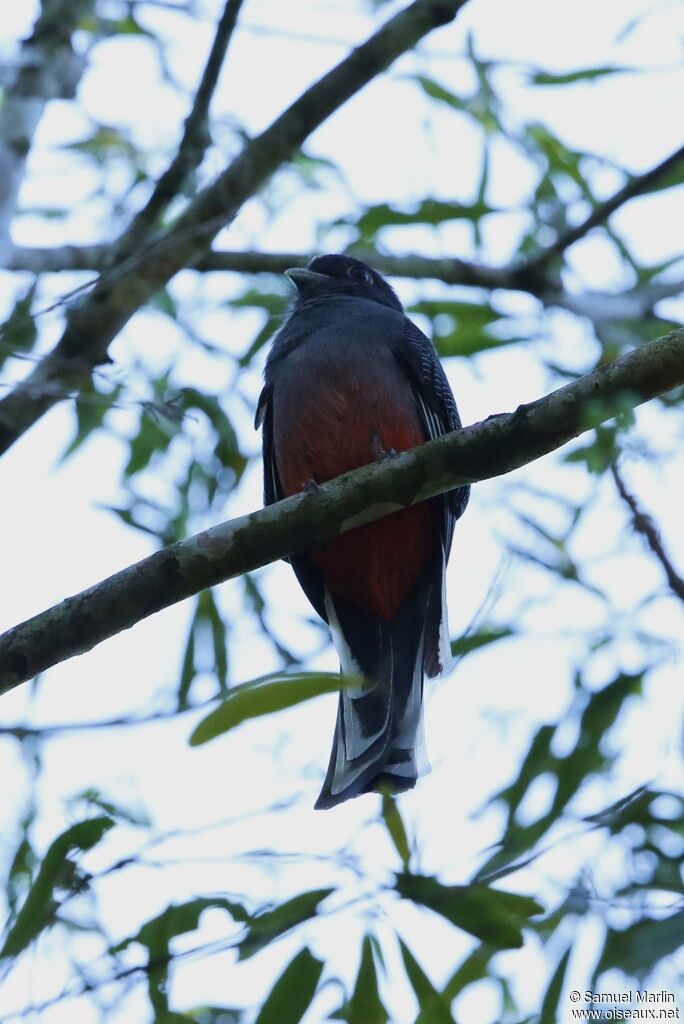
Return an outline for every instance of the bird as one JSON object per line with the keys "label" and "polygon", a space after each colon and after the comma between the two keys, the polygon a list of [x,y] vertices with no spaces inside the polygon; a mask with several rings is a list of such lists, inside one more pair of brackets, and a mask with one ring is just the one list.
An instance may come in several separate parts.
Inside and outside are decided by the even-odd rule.
{"label": "bird", "polygon": [[[449,382],[432,343],[406,315],[394,288],[375,270],[350,254],[327,254],[284,272],[296,289],[293,302],[269,349],[255,420],[262,433],[265,505],[315,487],[348,471],[395,455],[462,426]],[[468,503],[469,487],[461,486],[443,495],[395,512],[379,520],[349,530],[320,547],[292,556],[289,560],[309,603],[329,626],[344,675],[363,677],[360,686],[341,686],[331,757],[316,809],[327,809],[368,791],[396,795],[415,786],[418,777],[430,770],[423,746],[423,676],[435,677],[451,665],[444,575],[455,523]]]}

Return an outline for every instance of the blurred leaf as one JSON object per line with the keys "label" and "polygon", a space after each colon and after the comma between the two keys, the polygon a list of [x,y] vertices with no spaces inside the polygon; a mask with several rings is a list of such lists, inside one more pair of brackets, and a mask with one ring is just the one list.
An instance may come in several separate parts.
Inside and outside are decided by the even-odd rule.
{"label": "blurred leaf", "polygon": [[184,413],[189,413],[193,410],[198,410],[204,414],[216,433],[217,437],[214,453],[216,457],[224,467],[229,467],[235,475],[235,480],[239,481],[247,464],[247,460],[240,450],[236,432],[218,397],[206,394],[193,387],[183,387],[177,396],[176,406]]}
{"label": "blurred leaf", "polygon": [[425,75],[417,75],[411,77],[430,98],[446,105],[451,108],[461,112],[469,112],[470,97],[466,98],[459,96],[439,83],[435,80]]}
{"label": "blurred leaf", "polygon": [[593,441],[575,448],[563,457],[563,461],[567,463],[584,463],[589,473],[600,475],[605,472],[616,459],[619,452],[619,448],[616,442],[616,429],[613,425],[599,426],[595,429]]}
{"label": "blurred leaf", "polygon": [[593,203],[593,196],[582,172],[581,165],[588,155],[586,152],[573,150],[568,147],[543,124],[539,122],[526,125],[525,136],[532,152],[536,151],[544,156],[548,165],[548,173],[552,176],[565,176],[574,182],[579,188],[583,197]]}
{"label": "blurred leaf", "polygon": [[397,876],[396,887],[401,896],[423,905],[446,918],[454,925],[499,949],[518,948],[523,945],[522,928],[530,924],[529,917],[543,913],[543,907],[533,898],[490,888],[478,883],[467,885],[445,886],[432,877],[406,874]]}
{"label": "blurred leaf", "polygon": [[198,897],[181,904],[171,904],[158,915],[146,922],[135,935],[126,938],[112,947],[111,952],[120,953],[134,943],[138,943],[148,950],[150,960],[162,959],[168,955],[171,941],[176,936],[197,930],[202,913],[207,909],[223,909],[236,921],[242,923],[249,921],[250,916],[242,904],[225,898],[224,897]]}
{"label": "blurred leaf", "polygon": [[306,946],[293,959],[287,966],[271,990],[256,1019],[255,1024],[298,1024],[308,1009],[315,995],[323,968],[323,962],[312,955]]}
{"label": "blurred leaf", "polygon": [[0,958],[14,957],[21,953],[40,932],[51,924],[58,904],[55,898],[55,890],[68,888],[75,876],[70,854],[74,851],[86,852],[98,843],[115,823],[107,816],[99,816],[72,825],[50,844],[24,902],[7,934],[0,952]]}
{"label": "blurred leaf", "polygon": [[12,311],[4,324],[0,326],[0,367],[14,354],[24,354],[29,352],[33,349],[38,335],[36,323],[31,311],[38,284],[37,276],[24,293],[16,298]]}
{"label": "blurred leaf", "polygon": [[232,688],[217,708],[213,711],[196,726],[190,738],[190,745],[196,746],[206,742],[230,730],[246,720],[275,712],[321,695],[338,691],[344,678],[333,673],[300,673],[291,675],[275,674],[256,679]]}
{"label": "blurred leaf", "polygon": [[124,470],[124,476],[129,478],[146,468],[155,454],[164,453],[178,431],[177,427],[163,420],[141,413],[138,424],[138,433],[129,440],[129,458]]}
{"label": "blurred leaf", "polygon": [[[206,589],[199,594],[196,601],[181,665],[181,669],[177,699],[178,710],[188,708],[190,689],[196,674],[201,671],[213,672],[216,676],[221,692],[227,692],[227,675],[228,671],[226,626],[217,605],[211,589]],[[209,645],[206,641],[210,642],[212,655],[210,661],[206,656]]]}
{"label": "blurred leaf", "polygon": [[559,1019],[559,1005],[570,957],[572,950],[571,944],[560,959],[543,997],[539,1019],[539,1024],[556,1024]]}
{"label": "blurred leaf", "polygon": [[357,218],[342,218],[336,222],[336,226],[344,225],[357,228],[359,239],[367,243],[373,242],[378,231],[387,226],[426,224],[435,226],[454,220],[464,220],[475,221],[497,210],[482,202],[468,203],[447,202],[430,198],[419,202],[412,211],[402,210],[388,203],[383,203],[369,207]]}
{"label": "blurred leaf", "polygon": [[316,915],[318,905],[334,891],[331,887],[303,893],[270,910],[265,911],[250,919],[248,933],[238,946],[238,960],[243,960],[252,956],[273,941],[293,928]]}
{"label": "blurred leaf", "polygon": [[339,167],[334,161],[299,150],[289,159],[288,169],[294,172],[308,188],[324,188],[326,180],[333,178],[339,182],[343,180],[343,175]]}
{"label": "blurred leaf", "polygon": [[112,158],[117,157],[127,158],[137,164],[138,150],[120,129],[113,126],[98,125],[90,135],[74,143],[65,144],[60,148],[82,154],[95,160],[95,162],[104,167]]}
{"label": "blurred leaf", "polygon": [[[644,673],[619,673],[614,680],[597,692],[591,693],[581,692],[581,698],[586,702],[579,718],[577,740],[572,750],[562,757],[553,754],[551,747],[557,726],[542,725],[535,735],[515,781],[492,798],[492,802],[499,800],[505,803],[508,813],[507,827],[499,848],[478,871],[477,879],[492,881],[517,869],[520,855],[531,849],[560,816],[585,780],[608,767],[611,757],[601,750],[604,737],[617,718],[626,699],[640,693]],[[516,813],[525,795],[535,779],[547,773],[555,779],[555,790],[550,809],[533,823],[524,827],[515,822]]]}
{"label": "blurred leaf", "polygon": [[454,972],[443,989],[443,994],[450,1002],[467,986],[487,976],[487,968],[490,961],[496,952],[493,948],[485,945],[479,945],[459,966]]}
{"label": "blurred leaf", "polygon": [[24,899],[39,862],[25,831],[11,861],[6,882],[6,895],[10,918],[14,918],[20,904]]}
{"label": "blurred leaf", "polygon": [[104,393],[97,390],[94,379],[90,378],[80,389],[74,403],[74,407],[76,415],[76,432],[61,456],[60,461],[64,461],[84,444],[93,432],[102,427],[106,416],[116,404],[122,390],[120,385],[115,385],[110,392]]}
{"label": "blurred leaf", "polygon": [[103,17],[100,13],[96,15],[90,11],[86,11],[79,20],[78,29],[96,35],[96,37],[118,35],[140,35],[154,38],[152,33],[141,26],[136,19],[133,13],[129,10],[125,17],[119,18],[113,18]]}
{"label": "blurred leaf", "polygon": [[664,958],[674,953],[680,952],[684,943],[684,912],[680,911],[662,919],[643,918],[622,931],[609,930],[605,940],[604,947],[593,978],[606,971],[617,969],[628,975],[644,977]]}
{"label": "blurred leaf", "polygon": [[442,358],[459,357],[468,358],[479,353],[494,350],[510,345],[521,343],[530,340],[522,336],[496,337],[486,330],[479,330],[460,326],[447,333],[440,333],[433,335],[433,342],[438,353]]}
{"label": "blurred leaf", "polygon": [[474,633],[468,633],[456,639],[451,641],[451,650],[454,657],[461,658],[490,644],[516,635],[516,631],[510,627],[483,626]]}
{"label": "blurred leaf", "polygon": [[398,938],[402,959],[410,982],[418,1001],[420,1012],[414,1024],[454,1024],[449,1002],[434,986],[403,940]]}
{"label": "blurred leaf", "polygon": [[407,871],[411,855],[407,834],[396,802],[390,795],[382,794],[382,816],[390,836],[404,868]]}
{"label": "blurred leaf", "polygon": [[85,803],[91,808],[101,810],[111,818],[135,827],[150,827],[151,822],[146,810],[124,807],[106,798],[94,787],[88,787],[75,795],[70,799],[69,804]]}
{"label": "blurred leaf", "polygon": [[166,287],[162,287],[156,291],[149,301],[149,306],[157,310],[176,322],[178,317],[178,307],[176,302]]}
{"label": "blurred leaf", "polygon": [[541,86],[552,86],[573,84],[577,82],[590,81],[616,74],[635,72],[636,68],[613,66],[603,66],[601,67],[589,68],[563,73],[554,73],[540,70],[529,72],[527,77],[530,84]]}
{"label": "blurred leaf", "polygon": [[238,922],[247,922],[249,916],[243,905],[221,897],[201,897],[179,904],[171,904],[161,913],[144,924],[135,935],[123,940],[109,950],[115,954],[124,950],[133,943],[138,943],[148,950],[146,976],[150,1001],[155,1015],[155,1021],[170,1021],[186,1019],[170,1012],[168,1001],[169,968],[171,960],[171,941],[178,936],[197,930],[202,913],[207,909],[224,909]]}
{"label": "blurred leaf", "polygon": [[485,327],[504,318],[505,314],[499,312],[486,302],[481,303],[439,299],[441,300],[422,300],[409,307],[407,312],[428,316],[431,320],[438,316],[447,316],[463,326],[476,329]]}
{"label": "blurred leaf", "polygon": [[354,990],[349,1000],[329,1018],[345,1021],[349,1024],[387,1024],[389,1018],[386,1010],[380,998],[374,952],[373,936],[367,935],[363,938],[361,957]]}

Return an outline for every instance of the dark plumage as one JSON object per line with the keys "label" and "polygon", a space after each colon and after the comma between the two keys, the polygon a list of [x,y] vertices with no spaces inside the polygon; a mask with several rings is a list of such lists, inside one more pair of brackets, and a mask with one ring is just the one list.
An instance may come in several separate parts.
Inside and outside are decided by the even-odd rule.
{"label": "dark plumage", "polygon": [[[432,344],[404,314],[397,295],[381,275],[353,256],[325,255],[287,273],[297,288],[296,298],[282,329],[275,336],[265,369],[265,385],[258,403],[256,424],[263,424],[264,483],[266,504],[461,427],[455,401]],[[448,495],[408,508],[339,536],[324,547],[290,559],[301,586],[317,612],[330,626],[344,673],[362,673],[368,682],[362,691],[341,691],[331,761],[316,807],[327,808],[365,791],[386,787],[398,792],[412,787],[427,763],[421,760],[423,674],[438,675],[450,659],[443,584],[454,524],[468,501],[468,488],[458,488]]]}

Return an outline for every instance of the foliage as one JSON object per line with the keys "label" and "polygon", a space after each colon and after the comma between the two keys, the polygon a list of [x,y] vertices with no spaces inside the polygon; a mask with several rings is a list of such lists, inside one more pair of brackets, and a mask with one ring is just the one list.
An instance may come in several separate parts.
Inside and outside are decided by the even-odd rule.
{"label": "foliage", "polygon": [[[348,1024],[469,1019],[461,1009],[486,986],[499,1003],[489,1019],[507,1023],[565,1020],[569,988],[614,991],[672,977],[683,937],[684,800],[670,783],[639,776],[630,793],[621,788],[623,751],[637,741],[649,704],[674,656],[672,638],[647,613],[655,605],[665,619],[680,615],[657,576],[629,607],[587,541],[611,487],[607,471],[620,458],[660,465],[664,473],[681,434],[682,393],[655,402],[653,433],[646,436],[617,400],[611,423],[595,428],[554,461],[547,479],[533,471],[508,480],[479,507],[496,533],[505,566],[470,623],[452,640],[456,679],[478,680],[484,691],[521,648],[548,651],[548,632],[570,683],[558,686],[554,713],[531,708],[526,728],[504,748],[518,755],[471,819],[451,821],[453,851],[438,850],[409,804],[383,796],[377,816],[354,823],[341,841],[337,827],[317,817],[315,850],[307,853],[294,797],[267,810],[273,845],[251,848],[237,816],[227,824],[231,841],[215,855],[227,867],[215,892],[202,875],[175,877],[154,913],[143,898],[136,922],[115,938],[99,901],[117,884],[117,898],[134,905],[140,874],[162,869],[171,875],[176,862],[166,851],[180,837],[184,864],[210,855],[211,828],[172,831],[155,825],[155,812],[121,807],[114,796],[91,785],[86,763],[63,828],[43,813],[43,752],[61,735],[41,726],[7,727],[8,743],[16,743],[31,781],[16,827],[3,840],[6,923],[0,947],[0,970],[8,984],[32,957],[49,974],[55,937],[69,952],[46,1011],[68,999],[103,1018],[197,1023],[320,1021],[324,1013]],[[543,98],[562,102],[584,91],[614,88],[649,69],[624,61],[560,70],[481,57],[474,38],[466,39],[457,74],[426,55],[389,74],[391,88],[410,88],[435,133],[476,133],[480,169],[467,185],[386,199],[359,197],[334,149],[327,155],[311,144],[250,200],[249,216],[266,231],[285,208],[316,218],[316,250],[407,252],[414,248],[493,264],[490,237],[515,223],[508,276],[498,288],[426,282],[407,288],[409,313],[430,332],[446,365],[474,384],[485,373],[534,375],[553,388],[676,325],[677,257],[663,251],[650,258],[617,219],[602,221],[592,238],[600,241],[614,286],[603,293],[578,282],[591,280],[596,264],[564,246],[564,235],[637,175],[565,138]],[[109,444],[119,452],[120,477],[104,504],[121,527],[166,545],[224,517],[255,473],[256,445],[250,426],[266,344],[286,309],[286,289],[270,272],[222,275],[220,283],[201,267],[179,274],[132,323],[104,364],[64,398],[75,397],[60,469]],[[154,728],[173,728],[194,718],[184,736],[202,757],[271,727],[281,744],[288,719],[347,682],[320,668],[322,632],[296,612],[297,629],[282,621],[268,571],[236,581],[230,604],[220,592],[201,592],[189,606],[175,680],[148,710]],[[119,127],[90,108],[87,129],[62,145],[59,156],[71,175],[89,175],[79,214],[96,225],[125,227],[170,155],[152,151],[136,127]],[[174,33],[190,31],[194,14],[182,4],[174,14],[180,28],[156,20],[142,3],[86,3],[75,42],[96,61],[107,46],[133,42],[156,56],[160,86],[185,93],[170,54]],[[47,335],[46,307],[58,318],[89,285],[79,276],[72,295],[53,273],[17,274],[0,337],[0,366],[12,384],[23,364],[41,357]],[[181,183],[156,228],[171,222],[249,134],[235,96],[211,120],[206,158]],[[259,997],[234,995],[226,981],[229,1005],[178,998],[198,959],[222,955],[222,976],[239,979],[243,961],[263,957]],[[73,212],[55,195],[16,212],[16,238],[33,223],[68,244]],[[650,202],[684,182],[684,162],[644,186],[634,204]],[[520,203],[500,199],[508,159],[524,163],[527,185]],[[225,816],[226,790],[241,789],[240,765],[205,786],[214,794],[217,823]],[[589,977],[581,984],[572,971],[585,934],[599,935]],[[518,957],[534,949],[540,965],[532,996],[518,983]],[[457,849],[470,823],[487,837],[469,862]],[[572,594],[583,610],[570,644],[563,617]],[[245,645],[270,666],[257,679],[243,667]],[[515,110],[506,95],[524,79],[527,100]],[[278,814],[288,816],[289,849],[276,841]],[[135,706],[115,727],[124,731],[141,715]],[[125,997],[146,991],[128,1018]],[[571,851],[554,884],[558,851]],[[316,197],[335,196],[327,208]]]}

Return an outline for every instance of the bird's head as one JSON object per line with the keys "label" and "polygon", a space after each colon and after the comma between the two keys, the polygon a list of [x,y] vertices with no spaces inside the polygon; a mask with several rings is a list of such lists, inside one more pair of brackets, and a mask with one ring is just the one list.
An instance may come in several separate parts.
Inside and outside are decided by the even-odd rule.
{"label": "bird's head", "polygon": [[402,312],[403,308],[395,292],[379,273],[360,260],[350,256],[339,254],[331,254],[315,257],[306,268],[290,268],[285,273],[297,289],[297,298],[304,301],[327,296],[347,295],[376,302]]}

